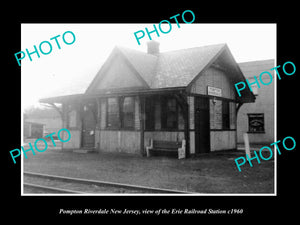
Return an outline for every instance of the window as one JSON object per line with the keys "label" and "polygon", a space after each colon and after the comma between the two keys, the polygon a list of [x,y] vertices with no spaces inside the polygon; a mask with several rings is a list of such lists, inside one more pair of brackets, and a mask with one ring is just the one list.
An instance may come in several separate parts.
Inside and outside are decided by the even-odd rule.
{"label": "window", "polygon": [[231,102],[230,101],[229,106],[230,110],[229,108],[230,115],[229,120],[230,118],[230,129],[236,129],[236,104],[235,102]]}
{"label": "window", "polygon": [[135,105],[133,97],[125,97],[123,101],[122,118],[122,127],[125,128],[133,128],[134,126],[134,115]]}
{"label": "window", "polygon": [[154,130],[155,128],[155,98],[151,97],[147,97],[149,98],[145,98],[145,117],[146,115],[145,122],[145,129],[148,130]]}
{"label": "window", "polygon": [[107,101],[107,127],[112,128],[119,128],[120,121],[119,110],[118,98],[108,98]]}
{"label": "window", "polygon": [[249,130],[248,132],[251,133],[263,133],[265,132],[264,125],[264,114],[262,113],[257,113],[253,114],[248,114]]}
{"label": "window", "polygon": [[229,103],[228,101],[222,101],[222,129],[230,129],[230,121],[229,117],[230,119]]}
{"label": "window", "polygon": [[213,129],[220,130],[222,130],[223,126],[222,120],[223,122],[222,116],[223,118],[222,114],[223,110],[222,112],[222,100],[213,99],[212,102],[213,105],[212,112],[213,113],[212,118],[213,118],[211,123],[213,127]]}
{"label": "window", "polygon": [[162,113],[161,117],[162,121],[161,120],[162,128],[171,129],[178,128],[178,116],[177,103],[175,98],[170,98],[170,97],[168,98],[163,98],[162,101]]}
{"label": "window", "polygon": [[216,130],[227,130],[231,129],[230,124],[232,122],[230,118],[234,112],[235,111],[230,110],[230,102],[225,100],[212,99],[211,101],[210,99],[210,121],[211,129]]}
{"label": "window", "polygon": [[107,128],[121,129],[122,128],[134,128],[135,105],[135,102],[133,97],[127,97],[121,98],[114,97],[116,98],[108,98],[107,101]]}

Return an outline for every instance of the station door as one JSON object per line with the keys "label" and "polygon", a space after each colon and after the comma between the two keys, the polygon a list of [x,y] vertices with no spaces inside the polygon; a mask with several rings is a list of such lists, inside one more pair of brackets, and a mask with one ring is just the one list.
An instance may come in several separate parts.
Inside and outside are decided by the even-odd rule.
{"label": "station door", "polygon": [[209,98],[199,97],[195,97],[195,126],[195,153],[206,153],[210,152],[210,127],[209,106]]}
{"label": "station door", "polygon": [[82,142],[81,146],[84,148],[94,148],[95,146],[95,138],[96,118],[96,104],[94,103],[88,103],[84,105],[82,111]]}

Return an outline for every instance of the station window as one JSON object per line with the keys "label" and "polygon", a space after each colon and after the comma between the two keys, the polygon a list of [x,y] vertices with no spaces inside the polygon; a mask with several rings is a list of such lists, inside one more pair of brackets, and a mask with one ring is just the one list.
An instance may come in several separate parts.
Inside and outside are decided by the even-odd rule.
{"label": "station window", "polygon": [[225,129],[230,129],[230,117],[229,102],[227,101],[222,101],[222,129],[227,130]]}
{"label": "station window", "polygon": [[162,99],[162,104],[161,109],[162,107],[161,122],[162,128],[169,129],[173,129],[178,128],[178,111],[177,102],[175,98],[167,97]]}
{"label": "station window", "polygon": [[119,128],[120,120],[119,109],[118,98],[108,98],[107,101],[107,127],[110,128]]}
{"label": "station window", "polygon": [[264,114],[262,113],[254,113],[252,114],[248,114],[248,118],[249,128],[248,132],[251,133],[263,133],[265,132],[264,123]]}
{"label": "station window", "polygon": [[152,97],[149,97],[145,99],[145,117],[146,115],[145,122],[145,126],[146,130],[153,130],[155,127],[155,103],[156,99]]}
{"label": "station window", "polygon": [[216,99],[211,101],[211,119],[210,124],[211,122],[211,128],[217,130],[227,130],[231,129],[230,127],[230,123],[232,123],[231,119],[230,118],[231,114],[234,113],[234,112],[230,110],[230,102],[225,100],[218,100]]}
{"label": "station window", "polygon": [[122,127],[125,128],[133,128],[134,126],[134,113],[135,107],[134,98],[132,97],[125,97],[123,100],[122,118]]}
{"label": "station window", "polygon": [[118,97],[120,98],[114,97],[116,98],[108,98],[107,101],[107,128],[119,129],[124,128],[134,128],[135,103],[133,97]]}

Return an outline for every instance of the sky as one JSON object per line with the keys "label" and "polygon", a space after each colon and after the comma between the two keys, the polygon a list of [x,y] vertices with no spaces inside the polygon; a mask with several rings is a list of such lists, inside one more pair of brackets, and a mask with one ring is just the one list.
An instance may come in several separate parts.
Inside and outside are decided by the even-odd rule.
{"label": "sky", "polygon": [[[134,49],[139,51],[146,52],[147,48],[146,42],[150,39],[146,36],[140,40],[141,44],[139,46],[135,38],[134,33],[147,27],[150,32],[153,28],[153,24],[21,24],[21,51],[28,49],[29,53],[34,51],[34,44],[38,49],[41,42],[48,41],[52,44],[52,51],[49,55],[44,55],[39,52],[40,58],[35,54],[31,54],[32,60],[31,62],[27,54],[21,62],[21,94],[22,110],[33,105],[37,106],[39,98],[50,97],[68,94],[83,93],[103,64],[115,46],[121,46]],[[198,23],[186,24],[183,21],[178,29],[176,23],[172,24],[172,30],[166,34],[160,33],[160,38],[154,33],[151,34],[152,39],[160,42],[160,52],[196,47],[214,44],[226,43],[237,62],[241,62],[271,59],[276,59],[276,24],[202,24]],[[74,43],[70,45],[65,44],[62,39],[62,35],[67,31],[72,31],[76,38]],[[58,35],[61,35],[57,39],[62,49],[58,49],[56,42],[49,39]],[[67,42],[71,42],[73,37],[69,34],[65,36]],[[49,49],[47,44],[43,44],[43,49],[46,53]],[[168,30],[168,27],[162,27],[163,30]],[[16,66],[18,66],[17,59]]]}

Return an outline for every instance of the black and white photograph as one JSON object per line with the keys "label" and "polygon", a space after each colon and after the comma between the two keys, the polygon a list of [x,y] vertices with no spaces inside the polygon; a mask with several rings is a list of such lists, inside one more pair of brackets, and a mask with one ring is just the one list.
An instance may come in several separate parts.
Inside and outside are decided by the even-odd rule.
{"label": "black and white photograph", "polygon": [[4,193],[2,214],[13,222],[18,218],[24,218],[20,222],[80,223],[81,217],[83,223],[113,223],[115,219],[124,223],[139,220],[144,223],[153,219],[160,223],[165,218],[169,224],[173,218],[179,223],[197,222],[215,224],[214,220],[263,223],[283,218],[291,220],[297,213],[296,197],[298,192],[297,179],[297,155],[296,136],[298,132],[297,99],[297,41],[294,4],[282,2],[279,7],[264,6],[253,2],[231,5],[227,3],[212,2],[211,6],[200,2],[194,7],[148,2],[128,3],[122,4],[115,2],[112,9],[106,2],[82,3],[68,2],[68,7],[52,2],[47,5],[40,3],[30,8],[19,5],[9,8],[3,19],[4,57],[2,121],[4,150],[2,157]]}
{"label": "black and white photograph", "polygon": [[[275,153],[265,149],[260,153],[266,158],[273,155],[269,160],[255,159],[245,164],[245,153],[251,158],[264,146],[268,146],[275,141],[275,85],[274,72],[276,53],[276,24],[179,24],[166,22],[160,26],[151,24],[22,24],[22,48],[24,59],[20,60],[22,67],[23,150],[22,159],[23,195],[63,194],[116,195],[231,195],[276,195],[276,168]],[[259,76],[266,70],[273,76]],[[141,38],[140,32],[148,34]],[[167,34],[160,32],[172,30]]]}

